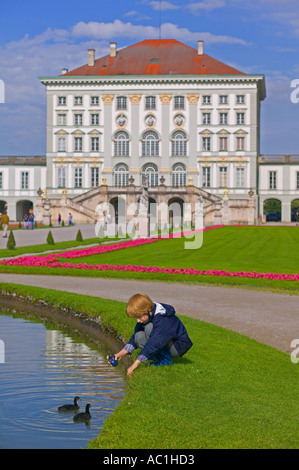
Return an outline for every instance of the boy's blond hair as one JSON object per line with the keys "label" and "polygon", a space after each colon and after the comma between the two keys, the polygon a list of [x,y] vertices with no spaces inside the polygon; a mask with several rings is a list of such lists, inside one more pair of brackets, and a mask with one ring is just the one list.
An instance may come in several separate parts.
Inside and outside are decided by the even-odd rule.
{"label": "boy's blond hair", "polygon": [[146,314],[147,314],[154,309],[154,304],[150,298],[145,294],[134,294],[129,300],[127,305],[126,312],[127,316],[129,317],[138,318]]}

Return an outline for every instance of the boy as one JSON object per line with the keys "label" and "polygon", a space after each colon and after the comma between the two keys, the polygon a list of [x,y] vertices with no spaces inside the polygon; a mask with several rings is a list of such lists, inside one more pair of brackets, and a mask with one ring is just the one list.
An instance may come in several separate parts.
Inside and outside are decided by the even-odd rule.
{"label": "boy", "polygon": [[182,322],[175,314],[175,309],[170,305],[153,302],[146,294],[135,294],[129,300],[126,310],[127,316],[136,318],[137,323],[133,334],[129,341],[121,351],[115,355],[115,360],[120,360],[124,355],[132,353],[134,349],[140,348],[141,352],[133,364],[128,369],[127,374],[131,375],[141,362],[146,362],[149,358],[155,366],[172,364],[172,357],[181,357],[191,348],[192,343]]}

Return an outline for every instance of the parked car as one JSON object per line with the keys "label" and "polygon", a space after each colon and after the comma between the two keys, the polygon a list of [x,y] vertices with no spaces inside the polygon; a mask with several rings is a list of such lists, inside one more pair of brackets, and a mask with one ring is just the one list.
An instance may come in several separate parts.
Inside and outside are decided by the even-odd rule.
{"label": "parked car", "polygon": [[266,216],[266,221],[272,221],[276,222],[279,221],[279,218],[277,213],[275,212],[270,211]]}

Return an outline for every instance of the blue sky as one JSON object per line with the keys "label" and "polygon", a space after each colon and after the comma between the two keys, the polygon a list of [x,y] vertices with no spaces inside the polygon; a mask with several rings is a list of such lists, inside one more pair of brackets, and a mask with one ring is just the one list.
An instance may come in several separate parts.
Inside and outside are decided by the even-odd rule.
{"label": "blue sky", "polygon": [[[87,63],[87,48],[96,48],[96,58],[107,54],[110,41],[117,41],[118,49],[146,39],[159,37],[159,25],[161,20],[161,37],[176,39],[196,48],[198,39],[203,39],[205,53],[246,73],[265,74],[267,97],[261,106],[261,154],[299,154],[299,103],[292,102],[291,94],[295,90],[290,86],[293,80],[299,79],[299,0],[259,0],[252,2],[241,0],[173,0],[167,1],[139,0],[83,0],[52,0],[48,2],[33,0],[0,1],[0,79],[5,83],[5,103],[0,103],[0,155],[37,155],[46,153],[46,103],[45,88],[38,80],[39,76],[59,75],[63,66],[72,69]],[[159,9],[161,2],[161,16]]]}

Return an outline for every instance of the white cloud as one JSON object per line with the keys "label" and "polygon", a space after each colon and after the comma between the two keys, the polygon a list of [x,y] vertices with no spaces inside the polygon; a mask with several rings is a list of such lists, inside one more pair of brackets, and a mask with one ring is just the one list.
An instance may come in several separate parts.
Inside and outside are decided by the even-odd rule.
{"label": "white cloud", "polygon": [[[112,23],[107,23],[91,22],[87,23],[81,22],[75,25],[72,29],[72,35],[75,37],[87,37],[97,39],[115,39],[116,37],[150,39],[159,37],[159,29],[152,26],[134,25],[130,22],[125,23],[119,20],[116,20]],[[238,44],[246,46],[252,44],[242,39],[226,35],[217,35],[207,32],[193,32],[185,28],[181,28],[172,23],[165,23],[161,25],[162,38],[172,38],[187,41],[196,41],[200,38],[208,43],[221,43]]]}
{"label": "white cloud", "polygon": [[226,0],[203,0],[202,2],[198,2],[192,3],[186,6],[186,8],[190,10],[193,14],[195,14],[201,11],[211,11],[215,9],[222,8],[226,6]]}
{"label": "white cloud", "polygon": [[167,1],[160,1],[162,2],[156,1],[152,1],[148,4],[151,6],[156,10],[160,10],[161,7],[161,11],[172,10],[178,9],[181,7],[177,5],[175,5]]}

